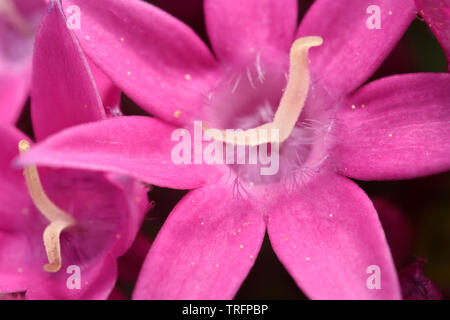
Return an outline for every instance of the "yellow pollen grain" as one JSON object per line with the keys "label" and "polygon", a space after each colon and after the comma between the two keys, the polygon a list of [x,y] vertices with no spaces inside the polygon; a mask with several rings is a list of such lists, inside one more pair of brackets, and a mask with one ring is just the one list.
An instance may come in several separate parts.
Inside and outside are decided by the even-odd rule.
{"label": "yellow pollen grain", "polygon": [[120,40],[121,41],[123,42],[125,40],[124,37],[121,37]]}
{"label": "yellow pollen grain", "polygon": [[86,38],[86,40],[90,40],[90,36],[88,35],[84,38]]}
{"label": "yellow pollen grain", "polygon": [[174,113],[174,117],[177,118],[179,118],[181,114],[181,111],[180,110],[176,110]]}
{"label": "yellow pollen grain", "polygon": [[241,243],[240,248],[243,249],[243,245]]}
{"label": "yellow pollen grain", "polygon": [[329,214],[329,217],[333,217],[333,214]]}
{"label": "yellow pollen grain", "polygon": [[352,105],[351,107],[352,109],[356,109],[356,105]]}
{"label": "yellow pollen grain", "polygon": [[128,70],[127,75],[130,76],[131,74],[130,70],[129,72]]}
{"label": "yellow pollen grain", "polygon": [[310,261],[310,257],[306,257],[305,259],[306,261]]}
{"label": "yellow pollen grain", "polygon": [[388,14],[391,15],[394,13],[391,11],[389,11]]}
{"label": "yellow pollen grain", "polygon": [[255,257],[252,255],[250,255],[249,258],[252,259]]}
{"label": "yellow pollen grain", "polygon": [[241,231],[241,229],[236,230],[240,233]]}
{"label": "yellow pollen grain", "polygon": [[391,132],[388,136],[391,137],[393,136]]}
{"label": "yellow pollen grain", "polygon": [[285,241],[287,241],[291,238],[287,236],[287,237],[284,238]]}
{"label": "yellow pollen grain", "polygon": [[192,79],[190,74],[186,74],[185,77],[186,80],[189,81]]}
{"label": "yellow pollen grain", "polygon": [[243,223],[243,225],[244,227],[249,225],[249,223],[247,222],[245,223]]}

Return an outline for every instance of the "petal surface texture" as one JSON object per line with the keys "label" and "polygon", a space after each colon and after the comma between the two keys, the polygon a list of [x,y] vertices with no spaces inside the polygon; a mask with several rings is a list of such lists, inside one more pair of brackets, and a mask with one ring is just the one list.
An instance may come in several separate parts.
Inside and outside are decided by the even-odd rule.
{"label": "petal surface texture", "polygon": [[[282,193],[272,201],[277,206],[269,216],[268,231],[273,250],[302,290],[310,299],[401,299],[401,293],[396,272],[381,224],[370,200],[360,188],[348,179],[334,174],[325,174],[315,178],[296,193],[290,194]],[[379,268],[380,289],[372,288],[371,269],[373,265]]]}
{"label": "petal surface texture", "polygon": [[149,252],[140,274],[134,294],[134,299],[232,299],[241,285],[253,265],[262,243],[265,232],[265,224],[257,208],[251,202],[234,196],[229,185],[217,184],[192,191],[178,204],[168,218]]}
{"label": "petal surface texture", "polygon": [[335,149],[336,163],[341,173],[350,177],[362,180],[382,180],[415,178],[446,171],[450,169],[450,74],[439,74],[427,73],[394,76],[376,81],[367,85],[353,95],[342,105],[338,117],[343,129],[336,131],[337,144]]}

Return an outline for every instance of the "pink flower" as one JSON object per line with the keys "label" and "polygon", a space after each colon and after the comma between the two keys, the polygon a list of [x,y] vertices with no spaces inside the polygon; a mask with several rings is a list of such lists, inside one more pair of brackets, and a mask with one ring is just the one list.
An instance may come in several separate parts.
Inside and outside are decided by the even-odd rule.
{"label": "pink flower", "polygon": [[426,259],[416,259],[418,260],[405,267],[399,272],[399,274],[404,300],[441,300],[442,296],[440,291],[438,287],[429,279],[424,275],[424,264],[426,261]]}
{"label": "pink flower", "polygon": [[[424,19],[428,25],[435,35],[437,39],[440,43],[447,57],[447,61],[450,61],[450,0],[415,0],[419,13]],[[450,64],[449,66],[449,72],[450,70]]]}
{"label": "pink flower", "polygon": [[[29,138],[11,126],[0,126],[0,143],[2,150],[0,161],[0,293],[6,297],[23,292],[26,299],[106,299],[113,288],[117,277],[116,259],[130,247],[138,230],[146,209],[145,190],[133,180],[121,176],[94,172],[39,167],[39,172],[34,165],[26,166],[24,174],[12,168],[11,163],[20,150],[26,153],[29,147]],[[77,124],[106,119],[106,114],[89,67],[77,41],[66,25],[60,4],[52,1],[39,29],[34,50],[32,85],[32,114],[33,126],[37,140],[42,140],[63,129]]]}
{"label": "pink flower", "polygon": [[45,0],[4,0],[0,2],[0,124],[13,124],[18,118],[27,98],[30,85],[32,48],[35,34],[38,24],[45,8]]}
{"label": "pink flower", "polygon": [[[47,0],[3,0],[0,4],[0,124],[14,124],[18,118],[28,96],[29,96],[31,77],[31,63],[33,44],[38,25],[44,12]],[[102,72],[89,59],[88,61],[99,91],[103,99],[107,111],[113,111],[117,109],[120,100],[120,92]]]}
{"label": "pink flower", "polygon": [[[273,248],[281,261],[303,291],[312,299],[400,299],[401,295],[399,281],[381,224],[372,203],[364,192],[347,177],[366,180],[405,179],[446,171],[450,166],[450,137],[449,74],[410,74],[385,78],[360,87],[380,65],[415,17],[414,1],[380,1],[382,29],[374,30],[367,29],[367,9],[373,2],[359,0],[345,1],[319,0],[314,3],[296,31],[297,1],[255,0],[251,1],[205,0],[206,25],[215,56],[189,28],[162,11],[140,1],[107,0],[100,2],[92,0],[62,2],[79,5],[83,13],[83,28],[76,32],[85,52],[124,92],[155,117],[125,117],[74,127],[48,139],[23,156],[21,162],[116,172],[132,176],[148,183],[173,188],[194,189],[178,203],[153,244],[140,275],[134,295],[134,299],[231,299],[253,265],[267,229]],[[193,120],[205,121],[209,127],[246,129],[261,126],[281,129],[280,172],[273,176],[263,176],[251,165],[174,164],[171,160],[171,135],[178,125],[191,130]],[[380,268],[382,285],[380,289],[370,289],[366,284],[374,265]]]}

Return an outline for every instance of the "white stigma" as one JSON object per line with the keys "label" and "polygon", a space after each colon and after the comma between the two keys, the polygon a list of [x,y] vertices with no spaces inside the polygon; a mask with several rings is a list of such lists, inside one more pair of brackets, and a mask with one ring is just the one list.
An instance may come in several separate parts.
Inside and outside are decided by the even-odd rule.
{"label": "white stigma", "polygon": [[[297,39],[293,44],[290,51],[290,65],[289,78],[286,89],[282,97],[278,108],[274,116],[273,121],[251,129],[243,130],[229,138],[226,134],[226,130],[214,129],[215,134],[209,138],[232,144],[239,145],[255,146],[267,143],[282,143],[289,137],[292,132],[303,109],[308,94],[310,83],[310,76],[308,56],[308,52],[310,48],[322,45],[323,39],[317,36],[310,36]],[[203,123],[203,127],[208,135],[209,127]],[[274,129],[278,134],[271,135]]]}
{"label": "white stigma", "polygon": [[[49,263],[49,264],[44,265],[43,269],[48,272],[58,272],[62,265],[60,241],[60,235],[63,230],[71,226],[75,225],[75,221],[73,217],[55,205],[49,198],[43,188],[36,165],[24,167],[24,175],[29,194],[35,206],[50,223],[43,232],[43,239]],[[28,151],[30,147],[29,141],[21,140],[18,145],[20,153],[22,154]]]}

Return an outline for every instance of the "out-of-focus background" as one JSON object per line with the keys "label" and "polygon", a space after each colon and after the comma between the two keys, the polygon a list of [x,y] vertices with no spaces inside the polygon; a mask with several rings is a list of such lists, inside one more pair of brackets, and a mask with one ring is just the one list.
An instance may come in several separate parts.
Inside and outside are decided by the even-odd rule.
{"label": "out-of-focus background", "polygon": [[[404,264],[415,261],[416,257],[426,258],[425,275],[437,285],[446,299],[450,299],[450,173],[447,173],[414,180],[389,182],[364,182],[356,181],[368,194],[371,198],[388,202],[404,214],[411,225],[412,232],[411,249]],[[418,16],[395,49],[371,80],[394,74],[418,72],[446,72],[447,64],[443,51],[424,21]],[[262,249],[250,274],[237,295],[236,299],[306,299],[276,257],[266,236]],[[150,240],[155,237],[171,210],[177,202],[187,191],[163,189],[155,187],[149,194],[149,200],[154,202],[154,208],[150,211],[142,229],[141,233]],[[203,15],[203,0],[147,0],[168,12],[192,27],[203,40],[208,44]],[[146,114],[124,95],[121,103],[125,114]],[[18,124],[23,131],[31,133],[28,104]],[[299,21],[313,1],[309,0],[299,0]],[[126,296],[131,294],[132,286],[128,283],[117,283]],[[396,232],[395,220],[385,232]]]}

